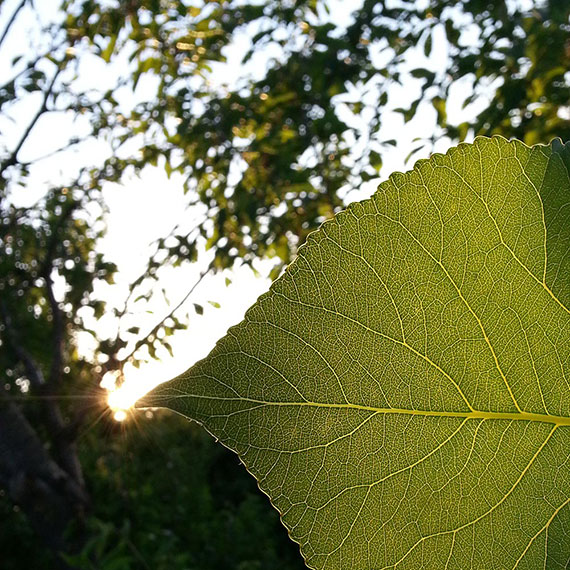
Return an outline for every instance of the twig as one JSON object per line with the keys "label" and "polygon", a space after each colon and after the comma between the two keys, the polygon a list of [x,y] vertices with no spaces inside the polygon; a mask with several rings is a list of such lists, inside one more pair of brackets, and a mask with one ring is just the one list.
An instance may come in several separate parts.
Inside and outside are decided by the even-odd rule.
{"label": "twig", "polygon": [[67,150],[90,139],[91,135],[84,137],[71,139],[68,143],[53,150],[47,153],[37,157],[25,162],[20,163],[25,166],[29,166],[40,161],[50,158],[59,153]]}
{"label": "twig", "polygon": [[202,272],[197,280],[186,294],[176,306],[154,326],[152,330],[147,333],[144,337],[138,340],[129,354],[121,360],[123,364],[133,357],[137,350],[143,346],[151,335],[155,335],[166,320],[172,317],[173,315],[187,300],[204,278],[213,268],[213,263],[210,263],[207,269]]}
{"label": "twig", "polygon": [[0,164],[0,175],[5,178],[4,172],[7,168],[16,164],[17,162],[17,156],[38,120],[47,109],[47,103],[55,85],[56,80],[62,70],[61,66],[58,67],[49,85],[44,93],[42,104],[35,115],[32,119],[19,141],[9,157]]}
{"label": "twig", "polygon": [[[166,237],[156,239],[148,245],[154,246],[154,250],[150,256],[147,266],[137,279],[132,282],[122,308],[117,314],[119,321],[117,336],[118,339],[121,331],[121,324],[120,320],[126,314],[130,300],[131,300],[137,287],[144,282],[145,278],[150,277],[149,272],[150,264],[160,250],[160,242],[165,241],[170,237],[176,237],[176,230],[180,229],[180,224],[177,223],[172,229]],[[185,238],[188,238],[195,230],[195,228],[186,234]]]}
{"label": "twig", "polygon": [[46,51],[35,57],[35,60],[32,61],[28,61],[24,67],[13,75],[11,79],[4,81],[0,86],[0,90],[6,89],[8,85],[15,83],[17,79],[18,79],[27,72],[28,72],[36,68],[37,65],[40,61],[45,60],[49,56],[57,52],[64,46],[67,45],[65,41],[55,43],[50,45],[52,46]]}
{"label": "twig", "polygon": [[18,14],[25,5],[28,0],[22,0],[13,13],[0,37],[0,46],[3,43]]}

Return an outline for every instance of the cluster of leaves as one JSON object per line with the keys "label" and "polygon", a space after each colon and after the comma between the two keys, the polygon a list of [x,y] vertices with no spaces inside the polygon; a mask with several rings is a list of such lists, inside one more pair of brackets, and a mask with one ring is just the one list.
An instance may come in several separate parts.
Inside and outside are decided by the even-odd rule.
{"label": "cluster of leaves", "polygon": [[[383,152],[393,141],[380,141],[377,136],[386,108],[400,112],[407,122],[415,116],[421,103],[430,103],[438,114],[439,136],[445,134],[461,140],[469,133],[514,136],[530,144],[568,135],[567,105],[570,95],[566,74],[570,53],[567,42],[569,9],[557,3],[539,3],[530,10],[504,3],[464,2],[430,2],[428,7],[408,2],[393,8],[381,2],[365,1],[345,28],[333,24],[327,3],[305,0],[293,2],[265,2],[253,5],[231,2],[209,2],[201,7],[176,3],[165,7],[161,4],[100,5],[96,2],[66,2],[66,43],[78,53],[93,51],[109,62],[120,53],[129,53],[130,69],[123,82],[135,87],[144,76],[153,76],[158,84],[153,96],[128,112],[117,106],[109,92],[103,98],[105,105],[92,115],[94,133],[109,132],[118,148],[135,135],[140,144],[138,156],[112,157],[106,167],[119,178],[128,165],[138,171],[148,164],[162,163],[168,172],[181,172],[193,197],[208,208],[198,232],[177,235],[181,243],[172,256],[191,256],[200,237],[216,250],[215,267],[230,267],[237,258],[247,263],[260,256],[277,256],[287,264],[306,235],[341,207],[342,188],[355,187],[378,172]],[[471,123],[449,124],[445,105],[452,87],[458,80],[468,80],[473,90],[464,105],[486,96],[491,102]],[[240,61],[254,68],[228,85],[211,78],[233,48],[234,34],[250,32],[249,48]],[[388,99],[391,87],[408,83],[414,77],[422,87],[404,108]],[[356,127],[353,120],[339,117],[337,102],[346,101],[354,117],[366,116],[366,129]],[[430,60],[435,45],[450,52],[446,63]],[[355,142],[365,151],[358,157],[350,153]],[[364,93],[373,94],[366,106],[360,102]],[[268,69],[263,74],[256,73],[260,65]],[[80,110],[92,112],[92,103]]]}
{"label": "cluster of leaves", "polygon": [[[73,333],[84,331],[94,334],[82,317],[81,309],[88,306],[96,318],[102,316],[104,309],[103,301],[94,301],[92,297],[93,289],[97,282],[112,282],[116,267],[96,252],[95,245],[103,230],[103,225],[91,224],[84,214],[86,206],[92,201],[95,189],[52,188],[33,208],[4,204],[4,216],[0,221],[1,234],[0,243],[3,254],[0,260],[0,290],[2,294],[1,309],[6,343],[10,349],[0,352],[0,365],[9,377],[17,378],[26,377],[36,390],[45,384],[61,384],[63,373],[77,379],[90,373],[84,360],[73,354],[75,347],[73,342],[67,342],[57,347],[52,346],[64,339],[73,339]],[[62,282],[68,289],[65,293],[65,302],[60,301]],[[42,362],[34,373],[32,362]],[[72,372],[67,363],[77,366]]]}

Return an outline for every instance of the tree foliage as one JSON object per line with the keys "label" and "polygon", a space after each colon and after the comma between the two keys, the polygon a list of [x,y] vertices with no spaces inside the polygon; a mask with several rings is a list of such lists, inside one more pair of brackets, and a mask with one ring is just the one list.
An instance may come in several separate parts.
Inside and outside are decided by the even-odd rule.
{"label": "tree foliage", "polygon": [[[529,143],[546,142],[555,134],[568,139],[568,7],[559,2],[536,2],[529,8],[518,3],[454,2],[361,2],[350,19],[339,21],[336,3],[313,0],[245,2],[112,2],[93,0],[65,0],[55,16],[28,0],[1,3],[0,53],[12,62],[0,84],[0,336],[0,368],[5,371],[0,420],[15,433],[28,433],[26,450],[14,455],[15,441],[3,436],[0,457],[0,482],[12,500],[41,525],[35,529],[55,548],[69,548],[58,525],[43,524],[34,513],[36,503],[65,505],[60,520],[82,518],[90,503],[77,451],[77,435],[102,399],[96,388],[106,371],[120,371],[125,363],[155,356],[173,332],[187,325],[181,309],[156,322],[150,335],[122,325],[130,315],[144,309],[161,266],[193,263],[204,246],[213,252],[212,272],[264,256],[279,259],[274,276],[291,260],[308,233],[341,207],[347,190],[378,174],[384,154],[395,142],[380,131],[390,113],[399,113],[405,123],[434,107],[437,117],[433,135],[462,139],[473,134],[516,136]],[[183,178],[189,212],[200,212],[201,219],[192,227],[178,226],[158,241],[145,271],[134,281],[122,307],[109,306],[98,292],[100,283],[112,283],[116,267],[97,252],[97,241],[105,234],[103,188],[141,172],[151,164]],[[489,103],[463,123],[447,116],[449,96],[459,81],[472,86],[465,105],[488,99]],[[110,313],[116,325],[116,334],[104,340],[98,337],[97,319]],[[78,333],[94,336],[96,348],[88,357],[77,350]],[[38,171],[61,164],[63,176],[53,175],[47,185],[38,185]],[[59,140],[59,123],[76,125],[65,140]],[[396,87],[403,86],[408,98],[400,102]],[[18,486],[22,472],[33,483]],[[26,23],[38,20],[26,37]],[[245,65],[232,75],[241,60]]]}
{"label": "tree foliage", "polygon": [[[144,433],[123,430],[124,426],[100,424],[86,434],[79,447],[79,456],[89,481],[89,489],[93,499],[85,531],[75,522],[68,530],[69,537],[83,537],[80,551],[65,557],[71,566],[85,570],[95,568],[109,570],[143,569],[162,570],[189,568],[207,570],[214,567],[241,570],[301,570],[304,566],[296,548],[281,527],[277,513],[267,507],[254,482],[231,453],[220,446],[212,446],[209,436],[197,428],[189,428],[187,420],[163,413],[144,423]],[[39,546],[23,510],[14,511],[11,502],[0,500],[0,515],[6,523],[1,537],[3,570],[20,570],[24,568],[57,568],[57,561],[53,553]]]}

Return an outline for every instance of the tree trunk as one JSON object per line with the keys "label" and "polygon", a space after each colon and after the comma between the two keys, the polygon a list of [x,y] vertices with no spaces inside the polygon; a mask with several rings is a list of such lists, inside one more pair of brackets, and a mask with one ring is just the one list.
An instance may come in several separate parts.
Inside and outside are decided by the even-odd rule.
{"label": "tree trunk", "polygon": [[[4,487],[12,501],[22,509],[34,530],[49,548],[57,553],[69,551],[69,545],[65,543],[64,534],[71,520],[82,521],[88,504],[88,497],[84,486],[78,483],[51,458],[34,430],[18,407],[11,403],[0,404],[0,485]],[[60,558],[63,569],[67,567]]]}

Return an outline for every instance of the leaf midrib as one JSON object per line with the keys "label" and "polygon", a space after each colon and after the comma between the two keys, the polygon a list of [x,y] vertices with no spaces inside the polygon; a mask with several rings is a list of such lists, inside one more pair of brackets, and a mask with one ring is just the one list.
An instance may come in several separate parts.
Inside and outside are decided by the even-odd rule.
{"label": "leaf midrib", "polygon": [[[186,398],[193,398],[232,402],[246,402],[254,404],[258,407],[268,406],[285,407],[305,407],[339,409],[350,409],[371,412],[381,414],[396,414],[434,417],[491,420],[524,421],[547,423],[562,426],[570,426],[570,417],[528,412],[493,412],[477,410],[469,411],[418,410],[401,408],[385,408],[349,403],[332,403],[305,401],[289,402],[269,401],[245,397],[228,398],[193,394],[188,394],[177,397]],[[252,407],[241,410],[237,410],[232,413],[240,413],[251,411]]]}

